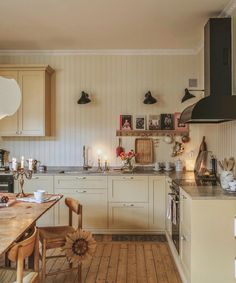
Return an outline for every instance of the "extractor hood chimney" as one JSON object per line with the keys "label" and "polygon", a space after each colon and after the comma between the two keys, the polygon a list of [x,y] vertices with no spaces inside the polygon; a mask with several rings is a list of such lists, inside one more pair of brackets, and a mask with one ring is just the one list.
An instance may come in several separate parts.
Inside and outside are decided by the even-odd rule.
{"label": "extractor hood chimney", "polygon": [[231,56],[231,18],[210,18],[204,28],[204,81],[205,97],[194,104],[188,107],[181,113],[180,120],[183,123],[219,123],[234,120],[236,120],[236,96],[232,96],[232,79]]}

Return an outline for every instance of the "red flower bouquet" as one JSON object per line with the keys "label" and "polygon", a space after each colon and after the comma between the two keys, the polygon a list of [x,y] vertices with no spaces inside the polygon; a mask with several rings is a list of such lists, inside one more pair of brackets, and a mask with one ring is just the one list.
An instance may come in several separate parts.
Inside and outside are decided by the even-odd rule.
{"label": "red flower bouquet", "polygon": [[128,171],[132,171],[133,169],[133,161],[132,163],[134,156],[135,158],[135,154],[134,150],[130,150],[128,153],[122,152],[121,152],[119,156],[121,159],[123,163],[123,165],[122,169]]}

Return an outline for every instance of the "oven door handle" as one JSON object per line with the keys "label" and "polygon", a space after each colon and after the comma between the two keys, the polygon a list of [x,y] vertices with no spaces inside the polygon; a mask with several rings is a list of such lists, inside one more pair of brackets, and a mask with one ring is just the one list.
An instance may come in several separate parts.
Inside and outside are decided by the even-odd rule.
{"label": "oven door handle", "polygon": [[4,184],[0,184],[0,187],[8,187],[8,183]]}

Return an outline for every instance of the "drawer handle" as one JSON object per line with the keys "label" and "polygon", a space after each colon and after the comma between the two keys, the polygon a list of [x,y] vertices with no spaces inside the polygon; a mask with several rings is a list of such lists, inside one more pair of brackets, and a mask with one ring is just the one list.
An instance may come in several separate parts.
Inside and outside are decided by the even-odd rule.
{"label": "drawer handle", "polygon": [[84,177],[76,177],[77,180],[82,180],[86,179],[85,175]]}
{"label": "drawer handle", "polygon": [[39,177],[32,177],[32,179],[39,179]]}
{"label": "drawer handle", "polygon": [[134,177],[123,177],[123,179],[134,179]]}
{"label": "drawer handle", "polygon": [[133,207],[135,205],[133,204],[125,204],[124,202],[123,206],[126,207]]}
{"label": "drawer handle", "polygon": [[77,193],[87,193],[87,191],[85,190],[76,190]]}

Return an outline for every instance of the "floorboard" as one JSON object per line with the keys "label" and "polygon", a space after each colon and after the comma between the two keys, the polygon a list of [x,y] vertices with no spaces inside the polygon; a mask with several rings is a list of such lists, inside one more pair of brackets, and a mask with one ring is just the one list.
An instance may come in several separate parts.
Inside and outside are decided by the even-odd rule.
{"label": "floorboard", "polygon": [[[120,242],[112,241],[111,235],[100,235],[96,238],[97,242],[97,248],[93,257],[88,261],[83,263],[82,268],[82,282],[85,283],[182,283],[173,259],[167,242],[132,242],[134,241]],[[78,274],[76,269],[72,272],[68,273],[60,273],[54,276],[48,276],[45,283],[73,283],[78,282]],[[54,271],[68,268],[68,261],[64,258],[60,258],[56,259],[51,259],[47,261],[47,271]],[[4,268],[0,268],[0,283],[12,283],[15,279],[15,272],[13,271],[8,272]],[[57,249],[53,250],[49,250],[47,255],[56,255],[60,253],[61,249]],[[3,265],[3,260],[0,259],[0,264]]]}

